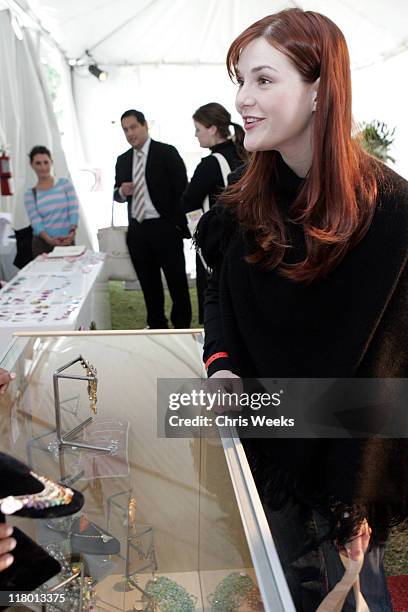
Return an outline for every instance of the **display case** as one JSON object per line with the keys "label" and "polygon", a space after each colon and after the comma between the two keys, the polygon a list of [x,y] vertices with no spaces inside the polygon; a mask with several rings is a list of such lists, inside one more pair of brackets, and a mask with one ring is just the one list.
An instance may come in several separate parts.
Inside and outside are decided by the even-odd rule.
{"label": "display case", "polygon": [[[201,333],[152,332],[74,332],[67,334],[21,335],[15,339],[0,366],[16,372],[17,377],[0,401],[1,449],[29,464],[36,472],[72,485],[85,495],[85,504],[79,515],[57,520],[30,520],[11,517],[12,521],[61,561],[63,573],[41,589],[48,589],[71,577],[71,582],[64,587],[68,604],[46,609],[148,610],[179,612],[193,610],[220,612],[261,610],[277,612],[295,612],[241,443],[230,430],[228,437],[179,439],[159,438],[157,432],[157,378],[204,378],[201,357],[203,339]],[[81,441],[110,448],[104,451],[59,444],[56,434],[56,413],[53,374],[63,366],[76,361],[79,355],[97,371],[96,414],[90,411],[90,391],[80,361],[70,367],[74,377],[59,379],[59,407],[64,431],[74,428],[86,419],[87,423],[78,434]],[[78,576],[72,579],[73,567]]]}

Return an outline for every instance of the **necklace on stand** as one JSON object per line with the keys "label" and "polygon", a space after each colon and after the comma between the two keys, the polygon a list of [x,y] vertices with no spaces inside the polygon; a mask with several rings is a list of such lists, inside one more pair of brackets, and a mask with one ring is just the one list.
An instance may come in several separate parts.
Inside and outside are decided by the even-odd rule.
{"label": "necklace on stand", "polygon": [[118,554],[120,551],[120,542],[117,538],[88,519],[84,514],[74,522],[71,531],[71,543],[72,549],[78,552],[100,555],[105,555]]}
{"label": "necklace on stand", "polygon": [[84,359],[81,359],[81,363],[82,367],[86,370],[86,376],[89,377],[87,390],[88,392],[88,398],[90,402],[90,407],[91,411],[95,414],[97,413],[97,371],[95,367],[88,361]]}
{"label": "necklace on stand", "polygon": [[129,530],[133,532],[137,531],[136,530],[136,508],[137,506],[135,497],[131,497],[128,504],[128,520]]}
{"label": "necklace on stand", "polygon": [[[79,532],[73,532],[72,535],[83,538],[96,539],[102,539],[103,542],[108,542],[114,539],[113,537],[106,533],[94,523],[89,521],[86,515],[82,515],[79,520]],[[84,533],[85,531],[91,529],[97,532],[97,534],[88,534]]]}

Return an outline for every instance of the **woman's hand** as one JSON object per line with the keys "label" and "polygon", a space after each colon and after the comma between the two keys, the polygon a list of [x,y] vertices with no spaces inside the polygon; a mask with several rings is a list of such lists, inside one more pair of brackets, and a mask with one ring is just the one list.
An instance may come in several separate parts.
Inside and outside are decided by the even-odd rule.
{"label": "woman's hand", "polygon": [[60,240],[59,245],[62,246],[69,246],[73,243],[75,235],[76,234],[71,233],[66,236],[59,239]]}
{"label": "woman's hand", "polygon": [[227,411],[240,411],[242,410],[241,406],[230,399],[231,394],[235,394],[239,397],[243,392],[243,383],[241,378],[229,370],[221,370],[217,371],[205,381],[205,389],[207,393],[211,393],[221,400],[225,399],[225,401],[216,402],[213,407],[215,413],[221,414]]}
{"label": "woman's hand", "polygon": [[14,549],[16,545],[16,541],[14,538],[10,537],[13,532],[13,528],[5,523],[0,523],[0,572],[4,570],[10,566],[14,562],[14,557],[10,553]]}
{"label": "woman's hand", "polygon": [[6,391],[10,382],[16,378],[16,374],[13,372],[9,373],[6,369],[0,368],[0,394],[4,394]]}
{"label": "woman's hand", "polygon": [[48,245],[53,246],[57,246],[59,238],[55,238],[51,236],[46,232],[45,231],[41,231],[39,234],[39,237],[43,239]]}
{"label": "woman's hand", "polygon": [[50,246],[58,246],[60,243],[60,238],[47,235],[44,239]]}
{"label": "woman's hand", "polygon": [[233,371],[227,370],[219,370],[214,373],[210,378],[212,379],[217,378],[221,378],[225,379],[230,378],[241,378],[232,372]]}
{"label": "woman's hand", "polygon": [[[77,231],[77,226],[75,225],[73,225],[70,227],[70,231],[67,237],[66,238],[66,246],[68,246],[74,243],[75,239],[76,229]],[[69,243],[68,241],[69,239]]]}
{"label": "woman's hand", "polygon": [[365,520],[361,523],[358,535],[348,542],[346,544],[343,550],[351,560],[356,561],[360,561],[364,556],[367,551],[369,544],[372,531],[368,524],[367,520]]}

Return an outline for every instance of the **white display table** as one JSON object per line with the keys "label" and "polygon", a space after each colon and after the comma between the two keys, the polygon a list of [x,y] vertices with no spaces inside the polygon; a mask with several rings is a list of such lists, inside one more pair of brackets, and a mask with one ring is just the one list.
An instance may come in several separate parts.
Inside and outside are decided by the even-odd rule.
{"label": "white display table", "polygon": [[110,309],[106,275],[104,273],[104,264],[105,254],[88,251],[79,257],[53,259],[43,256],[38,257],[19,272],[0,292],[0,356],[5,353],[15,331],[68,331],[80,329],[88,329],[93,320],[97,329],[107,329],[111,327]]}
{"label": "white display table", "polygon": [[18,269],[13,263],[16,256],[16,240],[14,235],[14,231],[11,225],[11,213],[0,212],[0,279],[4,281],[9,281],[18,273]]}
{"label": "white display table", "polygon": [[16,243],[15,238],[7,238],[4,242],[0,244],[0,278],[5,281],[9,281],[18,273],[19,269],[13,263],[16,256]]}

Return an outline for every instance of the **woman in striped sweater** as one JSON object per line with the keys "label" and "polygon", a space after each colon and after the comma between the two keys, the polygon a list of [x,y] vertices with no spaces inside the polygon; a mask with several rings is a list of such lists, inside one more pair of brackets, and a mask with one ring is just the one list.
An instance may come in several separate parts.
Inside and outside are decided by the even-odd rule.
{"label": "woman in striped sweater", "polygon": [[38,179],[35,186],[25,192],[24,202],[33,230],[33,257],[52,250],[56,246],[68,246],[74,244],[76,231],[78,223],[78,199],[72,183],[67,179],[63,178],[57,179],[51,175],[52,163],[51,152],[45,146],[35,146],[29,154],[30,163]]}

